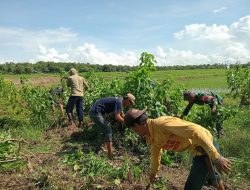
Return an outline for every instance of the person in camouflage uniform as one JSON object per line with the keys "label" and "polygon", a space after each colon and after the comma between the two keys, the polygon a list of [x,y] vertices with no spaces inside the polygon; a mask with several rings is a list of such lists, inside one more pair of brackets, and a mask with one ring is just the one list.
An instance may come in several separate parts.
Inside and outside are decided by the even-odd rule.
{"label": "person in camouflage uniform", "polygon": [[[189,112],[194,104],[201,105],[209,105],[209,106],[211,109],[211,113],[215,118],[219,115],[218,114],[217,106],[222,104],[223,99],[222,98],[222,97],[214,93],[204,93],[198,92],[200,93],[196,93],[189,91],[185,92],[184,93],[184,100],[188,101],[189,102],[185,109],[184,110],[180,118],[184,118],[183,117],[188,115]],[[217,120],[215,121],[216,125],[217,136],[219,137],[224,134],[223,127],[223,121],[221,120]]]}

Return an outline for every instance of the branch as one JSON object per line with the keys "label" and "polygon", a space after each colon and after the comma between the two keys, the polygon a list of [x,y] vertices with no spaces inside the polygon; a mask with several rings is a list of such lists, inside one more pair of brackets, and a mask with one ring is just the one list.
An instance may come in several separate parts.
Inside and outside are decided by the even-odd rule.
{"label": "branch", "polygon": [[20,139],[7,139],[0,141],[0,143],[4,143],[10,141],[14,141],[22,143],[26,143],[29,144],[29,142],[24,140],[25,139],[18,140]]}
{"label": "branch", "polygon": [[17,161],[17,159],[13,159],[9,160],[0,160],[0,163],[5,163]]}

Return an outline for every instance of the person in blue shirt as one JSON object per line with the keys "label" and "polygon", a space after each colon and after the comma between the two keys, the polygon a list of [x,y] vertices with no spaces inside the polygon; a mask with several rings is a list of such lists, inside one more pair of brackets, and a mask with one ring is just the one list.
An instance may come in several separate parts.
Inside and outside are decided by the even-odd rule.
{"label": "person in blue shirt", "polygon": [[93,103],[90,108],[89,115],[91,119],[97,126],[101,127],[104,135],[104,141],[106,145],[108,153],[108,156],[111,160],[112,156],[112,130],[110,126],[110,122],[106,119],[105,115],[110,114],[114,114],[116,121],[124,123],[124,117],[123,108],[130,107],[128,106],[133,106],[135,103],[135,96],[130,93],[129,92],[126,96],[122,97],[108,97],[100,99]]}

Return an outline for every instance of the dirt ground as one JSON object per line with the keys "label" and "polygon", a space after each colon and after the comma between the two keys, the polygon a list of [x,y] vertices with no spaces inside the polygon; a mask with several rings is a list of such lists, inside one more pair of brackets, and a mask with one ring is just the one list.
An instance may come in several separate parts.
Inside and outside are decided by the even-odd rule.
{"label": "dirt ground", "polygon": [[[26,167],[18,171],[9,171],[4,173],[0,173],[0,190],[17,190],[50,189],[60,189],[65,190],[70,188],[77,190],[84,189],[85,183],[81,176],[74,176],[71,168],[61,165],[60,157],[63,147],[63,142],[73,137],[76,138],[81,134],[81,129],[76,132],[74,128],[64,127],[66,128],[56,127],[45,132],[44,137],[45,141],[53,140],[54,145],[53,151],[49,152],[39,152],[35,153],[27,150],[21,150],[21,157],[27,162]],[[162,166],[158,176],[164,176],[168,179],[166,188],[170,190],[182,190],[188,175],[188,171],[186,168],[175,165],[170,167],[166,167]],[[139,190],[146,189],[151,190],[158,189],[151,185],[135,182],[131,182],[131,180],[121,182],[120,187],[109,187],[109,184],[105,181],[101,179],[97,179],[99,184],[102,184],[103,189],[125,189],[132,190],[136,189]],[[231,183],[231,181],[226,181],[225,185],[227,190],[233,190]],[[30,146],[39,146],[41,142],[37,141],[38,142],[30,142]],[[120,160],[112,160],[111,165],[119,165]],[[213,190],[214,188],[205,186],[203,190]],[[99,189],[93,184],[92,188],[87,189]]]}
{"label": "dirt ground", "polygon": [[[29,79],[28,79],[27,83],[30,84],[40,86],[49,86],[55,84],[60,84],[60,77],[56,77],[44,75],[45,76],[33,77]],[[14,78],[7,78],[9,77],[5,78],[5,80],[8,80],[13,82],[14,84],[18,85],[22,84],[20,83],[20,79]]]}

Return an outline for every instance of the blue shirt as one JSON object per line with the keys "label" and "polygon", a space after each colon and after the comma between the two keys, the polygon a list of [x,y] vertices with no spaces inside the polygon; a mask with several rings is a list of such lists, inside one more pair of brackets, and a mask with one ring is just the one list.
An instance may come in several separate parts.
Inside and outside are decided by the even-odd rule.
{"label": "blue shirt", "polygon": [[115,113],[120,113],[122,109],[122,98],[112,97],[106,97],[108,98],[103,98],[98,100],[92,105],[91,110],[96,111],[94,112],[104,114]]}

